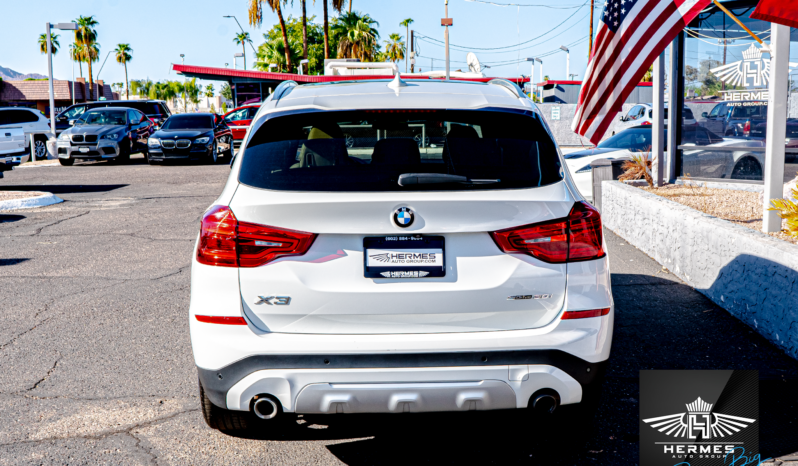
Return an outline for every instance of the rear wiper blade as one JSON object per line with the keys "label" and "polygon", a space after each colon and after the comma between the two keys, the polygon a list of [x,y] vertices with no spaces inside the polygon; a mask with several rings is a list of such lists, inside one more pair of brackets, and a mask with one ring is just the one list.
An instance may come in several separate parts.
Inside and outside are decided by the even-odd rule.
{"label": "rear wiper blade", "polygon": [[502,180],[496,179],[470,179],[464,176],[448,174],[434,173],[408,173],[399,175],[398,184],[404,186],[422,184],[459,183],[472,184],[487,184],[498,183]]}

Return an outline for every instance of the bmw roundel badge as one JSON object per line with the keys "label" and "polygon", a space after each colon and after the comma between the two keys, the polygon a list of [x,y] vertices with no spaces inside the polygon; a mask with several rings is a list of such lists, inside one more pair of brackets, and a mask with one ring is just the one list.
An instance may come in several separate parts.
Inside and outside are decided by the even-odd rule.
{"label": "bmw roundel badge", "polygon": [[412,210],[407,207],[401,207],[396,210],[394,214],[394,220],[397,226],[404,228],[411,226],[414,221],[414,214]]}

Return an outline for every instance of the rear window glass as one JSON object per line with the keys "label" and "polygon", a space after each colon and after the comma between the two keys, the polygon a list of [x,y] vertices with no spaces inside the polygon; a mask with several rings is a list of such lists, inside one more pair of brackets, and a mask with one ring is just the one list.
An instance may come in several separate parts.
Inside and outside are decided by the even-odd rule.
{"label": "rear window glass", "polygon": [[763,103],[753,102],[732,103],[732,118],[766,118],[767,109],[767,105]]}
{"label": "rear window glass", "polygon": [[[253,135],[244,153],[239,178],[243,184],[265,189],[297,191],[413,191],[529,188],[551,184],[562,180],[559,158],[554,144],[536,116],[493,111],[405,110],[376,110],[308,113],[276,117],[266,121]],[[426,176],[424,183],[399,185],[400,176],[414,173],[456,175],[447,177]]]}
{"label": "rear window glass", "polygon": [[155,102],[134,102],[125,101],[121,102],[108,104],[109,107],[127,107],[136,109],[149,116],[159,116],[159,115],[168,117],[171,114],[165,109],[161,103]]}
{"label": "rear window glass", "polygon": [[171,117],[163,124],[162,129],[167,130],[199,129],[213,129],[213,122],[212,117],[205,115],[180,115]]}

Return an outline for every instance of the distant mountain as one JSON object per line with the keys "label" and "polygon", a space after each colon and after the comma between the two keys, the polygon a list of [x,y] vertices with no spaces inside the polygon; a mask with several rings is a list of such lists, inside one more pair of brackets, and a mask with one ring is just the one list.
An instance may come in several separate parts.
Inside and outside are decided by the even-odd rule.
{"label": "distant mountain", "polygon": [[23,74],[18,72],[11,69],[0,66],[0,78],[7,80],[23,80],[28,78],[41,79],[47,78],[47,76],[35,73]]}

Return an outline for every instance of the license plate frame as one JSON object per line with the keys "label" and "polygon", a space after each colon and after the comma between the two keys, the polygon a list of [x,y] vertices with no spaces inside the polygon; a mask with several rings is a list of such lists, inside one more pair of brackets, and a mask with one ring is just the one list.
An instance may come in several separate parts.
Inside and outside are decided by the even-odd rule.
{"label": "license plate frame", "polygon": [[79,150],[80,153],[88,153],[90,150],[90,148],[88,147],[80,147]]}
{"label": "license plate frame", "polygon": [[[446,272],[445,253],[445,240],[444,236],[417,235],[400,235],[368,236],[363,238],[364,264],[364,277],[375,279],[430,278],[444,277]],[[370,262],[370,256],[385,256],[385,253],[396,253],[393,257],[389,256],[386,260],[392,263],[384,266],[375,264],[376,260],[372,257]],[[402,258],[402,254],[414,254],[408,258]],[[408,260],[408,264],[395,263]],[[426,261],[435,265],[424,265]],[[369,250],[380,253],[370,254]]]}

